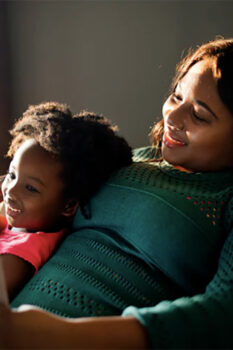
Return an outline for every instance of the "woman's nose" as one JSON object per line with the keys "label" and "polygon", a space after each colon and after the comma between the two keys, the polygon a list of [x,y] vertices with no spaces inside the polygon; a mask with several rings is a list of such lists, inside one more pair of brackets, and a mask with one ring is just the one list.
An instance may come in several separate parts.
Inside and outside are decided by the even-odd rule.
{"label": "woman's nose", "polygon": [[185,121],[184,112],[182,109],[182,108],[177,107],[177,108],[170,111],[167,116],[167,121],[168,125],[175,129],[182,130],[185,128]]}
{"label": "woman's nose", "polygon": [[186,104],[180,104],[175,106],[169,105],[168,104],[167,109],[165,105],[164,114],[165,120],[168,125],[172,128],[180,130],[184,130],[186,128],[187,120],[187,106],[184,105]]}

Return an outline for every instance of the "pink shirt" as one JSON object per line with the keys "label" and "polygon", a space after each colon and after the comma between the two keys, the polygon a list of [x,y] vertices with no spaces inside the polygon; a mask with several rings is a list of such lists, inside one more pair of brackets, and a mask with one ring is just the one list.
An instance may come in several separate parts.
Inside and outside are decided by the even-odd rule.
{"label": "pink shirt", "polygon": [[48,233],[40,232],[32,233],[12,231],[6,225],[5,228],[1,231],[0,236],[0,254],[10,254],[15,255],[27,261],[33,265],[35,269],[35,272],[38,272],[39,268],[48,260],[58,243],[60,242],[66,231],[65,229],[54,233]]}

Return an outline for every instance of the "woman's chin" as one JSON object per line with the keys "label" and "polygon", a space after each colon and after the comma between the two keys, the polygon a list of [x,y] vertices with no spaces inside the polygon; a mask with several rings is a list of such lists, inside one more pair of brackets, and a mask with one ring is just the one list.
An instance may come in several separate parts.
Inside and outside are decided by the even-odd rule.
{"label": "woman's chin", "polygon": [[177,158],[176,156],[177,155],[171,154],[175,152],[169,152],[171,151],[164,148],[163,150],[162,148],[162,156],[165,161],[174,166],[179,165],[180,165],[180,163]]}

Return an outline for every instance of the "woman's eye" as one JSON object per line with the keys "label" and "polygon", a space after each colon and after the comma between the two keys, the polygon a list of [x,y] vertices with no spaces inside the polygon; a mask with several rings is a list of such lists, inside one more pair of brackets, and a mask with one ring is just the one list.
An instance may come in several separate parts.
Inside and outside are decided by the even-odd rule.
{"label": "woman's eye", "polygon": [[204,118],[200,116],[193,110],[193,112],[192,113],[195,119],[200,122],[206,122],[208,121]]}
{"label": "woman's eye", "polygon": [[27,185],[25,186],[27,190],[31,192],[35,192],[39,193],[39,191],[34,187],[30,185]]}
{"label": "woman's eye", "polygon": [[174,99],[175,103],[177,101],[181,101],[182,99],[181,95],[180,95],[175,92],[172,94],[173,101]]}

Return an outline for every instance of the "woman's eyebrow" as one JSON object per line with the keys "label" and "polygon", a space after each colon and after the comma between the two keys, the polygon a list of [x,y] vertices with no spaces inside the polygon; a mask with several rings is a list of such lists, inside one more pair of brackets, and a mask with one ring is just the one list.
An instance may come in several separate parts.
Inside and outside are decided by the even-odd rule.
{"label": "woman's eyebrow", "polygon": [[194,102],[199,105],[203,107],[207,110],[213,115],[215,119],[219,119],[215,113],[213,111],[205,102],[198,100],[194,99]]}

